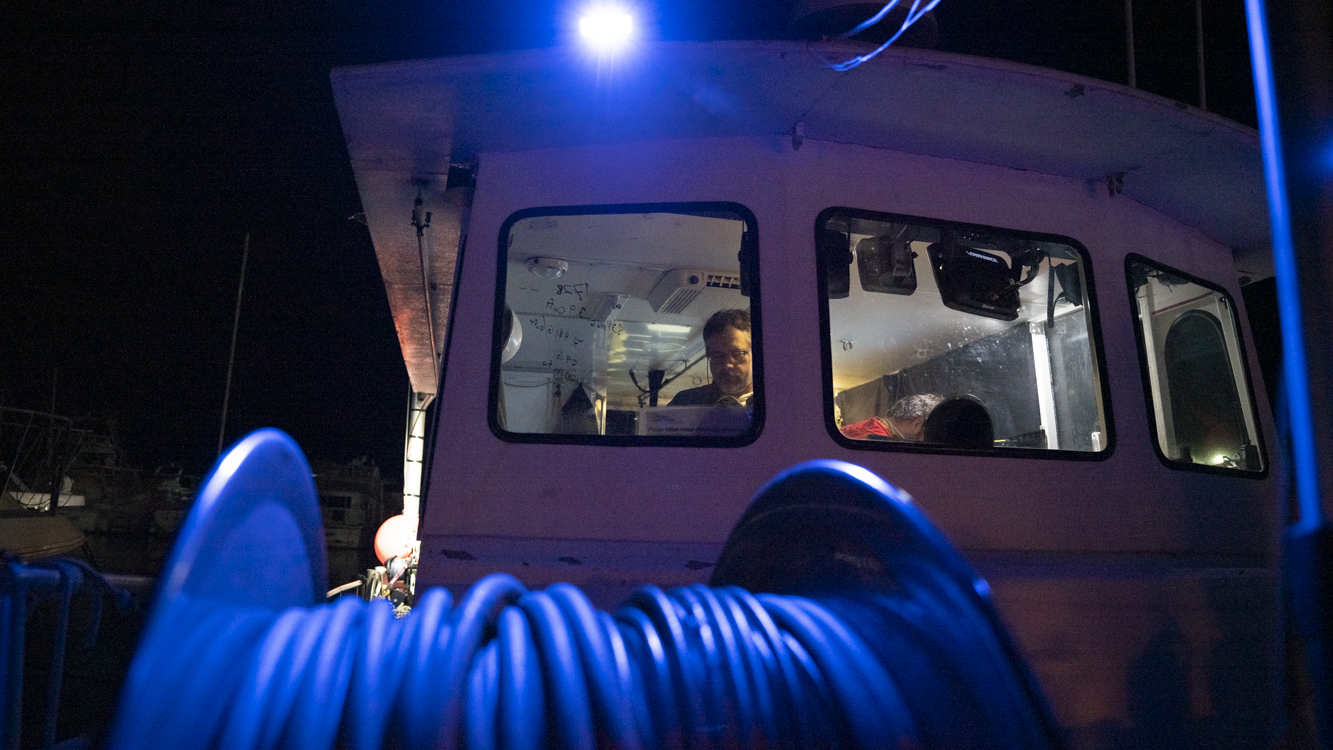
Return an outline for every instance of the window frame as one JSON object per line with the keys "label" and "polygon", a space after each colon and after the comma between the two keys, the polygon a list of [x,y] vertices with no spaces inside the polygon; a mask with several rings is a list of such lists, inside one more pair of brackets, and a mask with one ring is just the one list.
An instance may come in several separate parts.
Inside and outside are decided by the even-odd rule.
{"label": "window frame", "polygon": [[[862,451],[914,453],[1052,460],[1106,461],[1115,453],[1117,442],[1091,255],[1083,244],[1067,236],[843,206],[832,206],[821,211],[815,219],[813,231],[818,290],[821,339],[819,343],[821,352],[825,426],[830,437],[842,447]],[[842,434],[836,422],[833,380],[831,321],[825,263],[817,249],[821,229],[831,215],[835,214],[872,221],[927,225],[934,228],[961,231],[975,231],[1042,242],[1058,243],[1069,247],[1077,253],[1083,270],[1083,292],[1088,319],[1088,329],[1101,403],[1105,446],[1099,451],[1079,451],[1064,449],[1038,449],[1014,447],[964,448],[913,442],[856,440]]]}
{"label": "window frame", "polygon": [[[1124,269],[1145,404],[1152,447],[1159,461],[1168,469],[1258,480],[1266,479],[1272,465],[1267,451],[1263,433],[1263,425],[1255,398],[1243,327],[1240,322],[1239,309],[1230,293],[1222,286],[1185,272],[1138,253],[1126,254]],[[1132,266],[1136,263],[1156,269],[1221,295],[1230,310],[1235,339],[1236,352],[1234,357],[1228,352],[1228,360],[1238,360],[1245,389],[1238,399],[1243,404],[1248,398],[1249,412],[1254,423],[1254,436],[1262,465],[1259,471],[1182,461],[1168,457],[1163,450],[1158,433],[1158,417],[1154,403],[1152,375],[1146,341],[1141,321]],[[1225,328],[1222,340],[1227,343]]]}
{"label": "window frame", "polygon": [[[730,201],[696,201],[692,202],[673,202],[532,207],[512,212],[501,225],[497,240],[496,285],[494,289],[495,305],[492,320],[490,363],[487,409],[487,422],[492,435],[507,443],[585,445],[643,448],[662,447],[737,448],[753,444],[762,434],[765,420],[760,269],[760,244],[758,223],[753,211],[741,203]],[[645,213],[734,214],[746,224],[738,257],[739,272],[746,282],[751,320],[751,360],[754,391],[751,403],[751,424],[749,430],[738,435],[689,436],[592,435],[512,432],[500,427],[498,409],[502,372],[500,335],[503,328],[506,301],[508,266],[508,237],[515,223],[535,217],[640,214]]]}

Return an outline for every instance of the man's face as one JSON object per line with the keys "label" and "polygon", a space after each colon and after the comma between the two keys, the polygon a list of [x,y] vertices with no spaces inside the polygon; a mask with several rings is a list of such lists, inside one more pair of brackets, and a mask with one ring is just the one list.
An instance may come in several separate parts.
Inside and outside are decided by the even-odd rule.
{"label": "man's face", "polygon": [[705,345],[713,381],[724,395],[740,396],[752,391],[751,346],[751,334],[728,327],[705,340]]}
{"label": "man's face", "polygon": [[917,417],[905,420],[895,420],[895,424],[904,438],[913,441],[921,441],[923,438],[924,425],[925,419],[922,417]]}

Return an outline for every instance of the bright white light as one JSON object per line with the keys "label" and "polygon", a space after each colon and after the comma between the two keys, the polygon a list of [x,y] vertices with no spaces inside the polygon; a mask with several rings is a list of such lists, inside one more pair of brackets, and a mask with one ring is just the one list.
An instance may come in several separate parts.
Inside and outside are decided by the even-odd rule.
{"label": "bright white light", "polygon": [[689,326],[685,326],[672,324],[664,324],[652,323],[645,326],[648,330],[661,333],[684,334],[689,333],[691,329]]}
{"label": "bright white light", "polygon": [[610,51],[625,45],[633,32],[633,22],[631,16],[623,10],[609,7],[601,7],[591,11],[579,21],[580,35],[592,46],[603,51]]}

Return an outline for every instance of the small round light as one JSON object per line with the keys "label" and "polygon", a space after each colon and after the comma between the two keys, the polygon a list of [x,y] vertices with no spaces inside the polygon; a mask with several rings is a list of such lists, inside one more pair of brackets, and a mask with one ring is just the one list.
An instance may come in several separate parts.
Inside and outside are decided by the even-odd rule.
{"label": "small round light", "polygon": [[568,262],[564,260],[555,258],[538,256],[531,258],[527,261],[528,271],[539,278],[552,279],[561,277],[568,269]]}
{"label": "small round light", "polygon": [[616,8],[605,7],[592,10],[578,21],[580,34],[588,44],[601,51],[611,51],[624,46],[633,34],[633,21],[631,16],[623,10]]}

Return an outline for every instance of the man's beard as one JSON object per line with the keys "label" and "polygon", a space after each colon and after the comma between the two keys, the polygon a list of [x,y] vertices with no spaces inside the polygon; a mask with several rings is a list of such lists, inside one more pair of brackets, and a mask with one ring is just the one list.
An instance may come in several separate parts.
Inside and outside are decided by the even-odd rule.
{"label": "man's beard", "polygon": [[735,373],[727,373],[715,380],[715,383],[721,392],[728,395],[742,395],[750,390],[747,385],[743,376]]}

